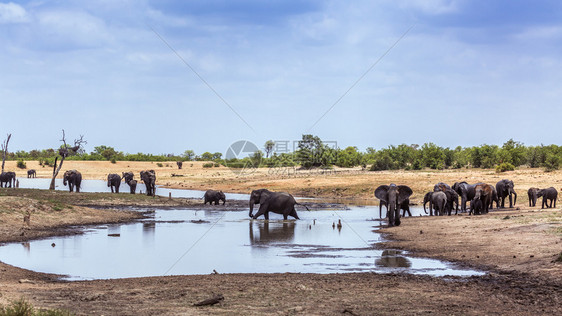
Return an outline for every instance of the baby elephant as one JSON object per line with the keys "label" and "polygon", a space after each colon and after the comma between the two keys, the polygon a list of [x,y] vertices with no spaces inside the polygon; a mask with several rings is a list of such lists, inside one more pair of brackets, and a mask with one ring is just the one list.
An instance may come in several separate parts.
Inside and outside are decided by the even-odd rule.
{"label": "baby elephant", "polygon": [[204,199],[204,203],[205,205],[208,201],[210,205],[212,205],[214,201],[215,205],[219,205],[219,201],[223,200],[223,205],[225,205],[226,200],[225,195],[222,191],[208,190],[205,192]]}
{"label": "baby elephant", "polygon": [[537,198],[540,197],[539,193],[540,189],[535,187],[532,187],[528,189],[529,206],[531,207],[535,207],[536,205]]}

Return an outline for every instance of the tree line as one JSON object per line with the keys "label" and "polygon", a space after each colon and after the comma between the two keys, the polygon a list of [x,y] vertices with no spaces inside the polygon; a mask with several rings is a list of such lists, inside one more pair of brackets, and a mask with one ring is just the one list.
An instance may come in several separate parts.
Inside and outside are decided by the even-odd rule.
{"label": "tree line", "polygon": [[[308,134],[303,136],[294,152],[279,152],[275,150],[275,142],[270,140],[265,143],[263,149],[245,158],[225,160],[219,152],[205,152],[197,156],[193,150],[187,150],[180,155],[168,154],[157,155],[141,153],[132,154],[119,151],[112,147],[103,145],[95,147],[93,151],[89,153],[82,151],[66,159],[70,160],[145,161],[210,161],[232,167],[238,168],[255,167],[292,167],[311,168],[354,167],[360,166],[373,171],[384,170],[417,170],[426,169],[495,168],[499,171],[512,170],[520,166],[541,167],[548,171],[559,169],[562,159],[562,147],[557,145],[526,146],[520,142],[510,139],[501,146],[484,144],[479,146],[450,148],[439,146],[433,143],[391,145],[386,148],[377,149],[370,147],[362,151],[352,145],[344,149],[339,148],[332,142],[325,143],[317,136]],[[6,160],[38,160],[40,164],[51,165],[59,151],[54,149],[8,152]]]}

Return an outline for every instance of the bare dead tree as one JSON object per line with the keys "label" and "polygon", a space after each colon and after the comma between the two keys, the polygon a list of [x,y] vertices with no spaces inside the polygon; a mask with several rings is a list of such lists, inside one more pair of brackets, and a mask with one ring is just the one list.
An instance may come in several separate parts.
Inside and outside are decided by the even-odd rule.
{"label": "bare dead tree", "polygon": [[8,144],[11,137],[11,134],[9,134],[8,133],[7,138],[3,143],[2,142],[1,149],[3,153],[2,161],[2,165],[1,172],[4,173],[4,171],[5,161],[8,149]]}
{"label": "bare dead tree", "polygon": [[63,136],[60,141],[64,144],[60,147],[58,152],[60,156],[60,163],[57,168],[57,161],[59,157],[57,156],[54,163],[53,170],[53,174],[49,189],[50,190],[55,190],[55,180],[62,167],[64,161],[66,157],[77,154],[80,151],[83,144],[87,144],[87,141],[83,140],[83,135],[81,135],[79,139],[75,139],[72,147],[66,143],[65,134],[64,128],[62,131]]}

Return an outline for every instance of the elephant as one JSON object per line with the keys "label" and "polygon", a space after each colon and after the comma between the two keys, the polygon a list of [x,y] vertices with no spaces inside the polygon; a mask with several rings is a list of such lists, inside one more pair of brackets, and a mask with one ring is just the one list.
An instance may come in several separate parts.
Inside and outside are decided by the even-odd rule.
{"label": "elephant", "polygon": [[464,181],[462,182],[455,182],[453,186],[452,185],[452,189],[456,191],[461,198],[461,211],[465,212],[466,210],[466,206],[467,202],[473,199],[475,195],[475,188],[478,184],[482,184],[481,183],[473,184],[471,185]]}
{"label": "elephant", "polygon": [[447,199],[447,195],[442,191],[437,191],[435,192],[428,192],[424,197],[424,212],[427,214],[425,207],[426,203],[429,202],[429,212],[430,216],[434,216],[433,210],[435,210],[435,216],[444,215],[446,210]]}
{"label": "elephant", "polygon": [[27,171],[27,178],[36,178],[36,171],[35,169],[31,169]]}
{"label": "elephant", "polygon": [[[265,220],[269,220],[269,212],[273,212],[278,214],[282,214],[285,220],[287,220],[289,215],[296,219],[300,219],[297,214],[294,205],[302,205],[308,210],[308,206],[297,203],[291,194],[283,192],[273,192],[266,189],[258,189],[252,191],[250,196],[249,205],[250,209],[249,213],[249,217],[255,219],[262,215],[264,215]],[[260,204],[259,211],[253,216],[253,208],[255,204]]]}
{"label": "elephant", "polygon": [[480,214],[483,210],[482,205],[482,201],[480,200],[474,200],[474,199],[470,201],[470,208],[469,215],[474,213],[477,212]]}
{"label": "elephant", "polygon": [[492,196],[490,200],[490,203],[489,208],[492,209],[493,209],[493,203],[496,202],[496,208],[499,208],[500,206],[499,198],[497,192],[496,188],[494,186],[490,186],[492,187]]}
{"label": "elephant", "polygon": [[[409,206],[410,202],[409,198],[407,199],[406,199],[400,204],[399,209],[403,211],[402,216],[405,217],[406,211],[410,217],[412,216]],[[379,218],[383,219],[382,214],[382,206],[386,206],[388,212],[388,206],[386,201],[380,200],[379,209]],[[387,218],[388,215],[386,214],[384,218]]]}
{"label": "elephant", "polygon": [[135,194],[136,191],[137,181],[133,179],[134,177],[134,173],[132,172],[122,172],[122,177],[129,186],[130,188],[130,192],[131,194]]}
{"label": "elephant", "polygon": [[132,180],[133,180],[134,176],[134,173],[132,172],[122,172],[122,178],[125,182],[126,183],[127,183]]}
{"label": "elephant", "polygon": [[4,187],[4,182],[6,187],[12,188],[12,183],[15,188],[16,184],[16,176],[15,172],[7,171],[9,172],[4,172],[0,174],[0,187]]}
{"label": "elephant", "polygon": [[477,215],[484,213],[488,213],[489,209],[490,202],[492,198],[493,192],[493,188],[491,185],[484,183],[480,183],[475,186],[474,205],[477,205],[477,203],[482,203],[480,209],[475,207],[472,214]]}
{"label": "elephant", "polygon": [[440,183],[435,184],[434,188],[434,192],[441,191],[446,191],[447,189],[451,189],[451,187],[447,184],[442,182],[438,182]]}
{"label": "elephant", "polygon": [[531,207],[535,207],[536,205],[537,198],[540,197],[539,193],[540,189],[535,187],[532,187],[528,189],[528,193],[529,205]]}
{"label": "elephant", "polygon": [[459,210],[459,196],[457,192],[450,188],[443,191],[446,195],[447,199],[447,204],[446,202],[445,210],[449,216],[450,216],[453,209],[455,209],[455,215],[457,215]]}
{"label": "elephant", "polygon": [[498,197],[500,202],[500,206],[498,207],[505,208],[505,198],[509,196],[509,208],[513,208],[516,202],[517,198],[517,194],[514,190],[514,185],[513,181],[506,179],[505,179],[498,181],[495,187],[497,192]]}
{"label": "elephant", "polygon": [[121,182],[121,176],[120,176],[117,174],[109,174],[107,178],[107,186],[111,188],[111,192],[114,193],[114,187],[115,189],[115,193],[119,193],[119,190]]}
{"label": "elephant", "polygon": [[128,182],[127,183],[130,187],[130,192],[131,194],[135,194],[136,190],[137,182],[137,180],[132,179]]}
{"label": "elephant", "polygon": [[[542,202],[542,209],[547,208],[551,208],[556,207],[557,194],[558,194],[557,190],[553,187],[549,187],[551,188],[543,189],[539,190],[538,195],[543,197]],[[550,204],[549,206],[548,200],[550,200]]]}
{"label": "elephant", "polygon": [[400,206],[411,196],[413,192],[411,188],[405,185],[389,184],[391,185],[382,185],[377,188],[374,193],[375,196],[386,203],[387,207],[388,218],[388,222],[389,226],[400,226]]}
{"label": "elephant", "polygon": [[63,185],[67,185],[68,182],[69,190],[72,193],[75,187],[77,193],[81,192],[80,191],[80,187],[82,179],[82,176],[80,172],[76,170],[68,170],[64,173],[63,178]]}
{"label": "elephant", "polygon": [[215,205],[219,205],[219,203],[222,199],[224,206],[226,202],[225,194],[221,191],[209,190],[207,190],[204,195],[204,203],[205,205],[208,201],[210,205],[212,205],[214,201]]}
{"label": "elephant", "polygon": [[182,169],[183,163],[182,161],[177,161],[176,163],[178,167],[178,169]]}
{"label": "elephant", "polygon": [[149,196],[155,196],[156,187],[155,186],[156,177],[155,172],[154,170],[150,170],[146,171],[146,170],[140,172],[140,177],[141,179],[144,183],[146,187],[148,197]]}

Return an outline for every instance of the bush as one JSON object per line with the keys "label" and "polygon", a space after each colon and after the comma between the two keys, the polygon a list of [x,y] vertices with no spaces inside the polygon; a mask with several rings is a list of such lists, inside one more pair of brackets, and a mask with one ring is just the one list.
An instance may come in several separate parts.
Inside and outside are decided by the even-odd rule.
{"label": "bush", "polygon": [[157,164],[158,167],[163,167],[163,164],[159,162]]}
{"label": "bush", "polygon": [[495,169],[497,173],[505,172],[507,171],[511,171],[515,170],[515,166],[508,162],[504,162],[498,165],[497,165]]}
{"label": "bush", "polygon": [[218,163],[214,163],[214,167],[220,167],[220,164]]}
{"label": "bush", "polygon": [[204,165],[203,163],[203,168],[212,168],[214,165],[214,163],[205,163]]}
{"label": "bush", "polygon": [[113,165],[114,163],[115,165],[116,161],[115,157],[112,157],[110,161]]}
{"label": "bush", "polygon": [[55,310],[36,310],[31,303],[22,298],[22,299],[16,301],[12,301],[9,305],[5,306],[0,305],[0,316],[16,315],[35,316],[59,316],[72,315],[69,311]]}
{"label": "bush", "polygon": [[546,173],[547,172],[550,172],[559,169],[560,163],[560,157],[555,154],[551,153],[548,153],[545,160],[544,165]]}
{"label": "bush", "polygon": [[18,161],[17,159],[17,168],[21,169],[25,169],[27,168],[26,165],[25,161],[23,159],[19,159]]}

